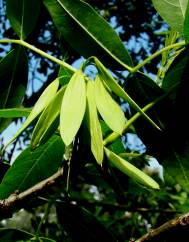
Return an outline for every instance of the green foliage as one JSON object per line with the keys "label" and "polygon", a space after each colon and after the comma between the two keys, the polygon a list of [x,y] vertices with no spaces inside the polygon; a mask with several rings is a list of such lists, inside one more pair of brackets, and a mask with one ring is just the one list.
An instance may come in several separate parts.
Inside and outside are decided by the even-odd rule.
{"label": "green foliage", "polygon": [[152,0],[154,6],[160,14],[172,28],[174,30],[179,32],[183,32],[183,28],[184,24],[186,10],[188,2],[188,0],[182,0],[184,1],[176,0],[167,1],[165,0]]}
{"label": "green foliage", "polygon": [[7,15],[14,30],[20,38],[20,39],[24,39],[31,33],[35,26],[39,15],[40,5],[40,1],[36,0],[31,1],[23,0],[17,0],[15,1],[7,0]]}
{"label": "green foliage", "polygon": [[[44,179],[47,178],[57,171],[62,164],[62,158],[64,151],[64,147],[62,142],[59,136],[54,135],[48,142],[32,151],[30,146],[24,150],[17,158],[14,163],[5,175],[0,185],[0,198],[5,199],[13,193],[17,191],[20,192],[24,191]],[[56,149],[56,152],[53,151]]]}
{"label": "green foliage", "polygon": [[61,136],[66,146],[69,146],[77,133],[83,119],[85,111],[86,105],[86,86],[84,76],[81,70],[78,70],[72,77],[67,87],[62,101],[60,119],[60,130]]}
{"label": "green foliage", "polygon": [[[125,68],[125,65],[132,65],[131,57],[129,55],[123,44],[117,35],[114,31],[103,18],[99,15],[86,3],[82,1],[75,0],[71,2],[68,0],[57,0],[44,0],[44,3],[50,13],[57,28],[61,33],[62,35],[69,43],[74,48],[82,55],[87,58],[92,56],[96,56],[105,61],[105,63],[111,63],[116,64],[120,68]],[[102,28],[103,30],[103,36],[102,33]]]}
{"label": "green foliage", "polygon": [[[0,81],[1,85],[0,92],[0,107],[1,109],[10,108],[14,108],[20,106],[22,100],[25,93],[27,82],[28,69],[27,56],[26,56],[24,48],[20,47],[17,47],[17,48],[10,51],[5,57],[1,59],[0,64]],[[10,120],[0,119],[0,133],[10,122]]]}
{"label": "green foliage", "polygon": [[[0,44],[12,43],[11,49],[0,61],[0,132],[4,131],[14,118],[27,117],[22,126],[6,145],[2,137],[0,141],[4,146],[1,150],[0,163],[0,210],[2,218],[11,215],[20,208],[26,208],[32,215],[32,233],[20,230],[4,228],[0,229],[0,241],[83,241],[131,241],[131,230],[135,237],[141,237],[147,227],[156,225],[170,219],[173,213],[189,210],[187,198],[188,194],[189,169],[188,165],[189,121],[187,108],[189,104],[188,49],[189,4],[187,0],[153,1],[153,5],[172,30],[166,32],[165,48],[154,47],[155,42],[159,40],[158,33],[152,49],[149,45],[149,57],[142,61],[141,58],[131,60],[130,50],[133,58],[138,50],[132,51],[132,45],[135,45],[134,39],[125,46],[114,29],[105,19],[118,8],[123,1],[109,1],[108,9],[99,12],[87,3],[93,1],[69,0],[52,0],[34,1],[18,0],[14,1],[6,0],[7,14],[14,35],[20,39],[1,39]],[[38,69],[48,77],[48,81],[31,96],[27,96],[26,87],[37,80],[33,76],[33,56],[29,51],[45,59]],[[72,48],[87,60],[80,60],[80,69],[75,69],[69,64],[72,60]],[[59,171],[64,171],[58,177],[53,179],[37,193],[32,190],[34,186],[53,175],[57,175]],[[61,56],[54,52],[49,44],[49,34],[52,30],[56,40],[53,45],[62,51]],[[24,195],[27,189],[36,202],[25,199],[17,202],[18,194]],[[128,9],[132,10],[137,3],[126,1]],[[155,71],[147,68],[149,62],[154,63]],[[21,153],[15,159],[18,143]],[[50,28],[43,32],[46,23]],[[134,145],[129,140],[136,138]],[[132,65],[139,60],[139,65]],[[52,70],[50,61],[54,62]],[[164,167],[156,166],[158,162]],[[43,69],[47,65],[46,74]],[[53,189],[47,187],[53,184]],[[41,205],[41,210],[35,211]],[[44,209],[44,202],[48,206]],[[28,71],[28,58],[30,65]],[[43,18],[48,20],[43,23]],[[5,36],[12,35],[8,32]],[[59,71],[56,64],[60,65]],[[141,1],[141,7],[145,4]],[[154,21],[152,17],[151,27]],[[151,74],[157,73],[155,77]]]}
{"label": "green foliage", "polygon": [[98,164],[102,164],[103,160],[103,152],[104,154],[103,147],[103,140],[101,126],[98,117],[97,109],[96,105],[95,96],[94,84],[92,81],[88,81],[87,84],[87,108],[86,113],[87,125],[90,132],[91,140],[90,138],[91,146],[91,150],[94,156],[98,163]]}

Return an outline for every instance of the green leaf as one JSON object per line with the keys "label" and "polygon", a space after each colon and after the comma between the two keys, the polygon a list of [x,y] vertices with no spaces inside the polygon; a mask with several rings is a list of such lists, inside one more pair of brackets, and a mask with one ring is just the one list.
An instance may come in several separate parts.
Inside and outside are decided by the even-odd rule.
{"label": "green leaf", "polygon": [[11,118],[24,117],[28,117],[28,116],[31,112],[32,109],[30,108],[11,108],[9,109],[0,109],[0,117],[7,118]]}
{"label": "green leaf", "polygon": [[17,190],[20,192],[22,192],[31,187],[37,183],[47,178],[56,172],[62,163],[62,159],[64,151],[64,146],[62,141],[60,137],[55,135],[50,138],[48,142],[33,150],[29,147],[24,150],[16,159],[11,167],[7,172],[4,177],[0,186],[0,199],[4,199],[10,196],[13,192]]}
{"label": "green leaf", "polygon": [[181,32],[183,31],[183,27],[184,23],[186,9],[188,2],[188,0],[168,0],[170,1],[164,0],[152,0],[154,6],[158,12],[166,22],[170,25],[172,29],[176,31]]}
{"label": "green leaf", "polygon": [[91,149],[94,156],[98,164],[102,164],[103,160],[103,152],[104,154],[103,145],[103,141],[102,132],[100,124],[98,117],[95,99],[94,90],[94,84],[92,81],[88,81],[87,86],[87,124],[90,131],[91,141]]}
{"label": "green leaf", "polygon": [[35,236],[34,235],[23,230],[12,228],[0,228],[0,240],[3,242],[20,241],[25,241],[30,239]]}
{"label": "green leaf", "polygon": [[189,157],[189,145],[187,142],[187,145],[183,148],[182,146],[182,150],[177,150],[172,147],[172,149],[170,153],[164,155],[161,160],[162,163],[164,168],[164,173],[166,185],[167,184],[174,186],[177,184],[179,184],[182,188],[188,192],[189,192],[189,165],[188,161]]}
{"label": "green leaf", "polygon": [[7,15],[14,30],[17,34],[22,40],[24,39],[31,33],[35,26],[38,18],[40,6],[40,1],[38,0],[34,0],[30,1],[26,0],[17,0],[11,1],[13,0],[7,0]]}
{"label": "green leaf", "polygon": [[115,102],[106,89],[101,80],[99,76],[97,76],[95,82],[95,97],[97,108],[103,119],[112,130],[120,134],[121,135],[123,131],[124,125],[126,121],[123,111],[122,111],[120,106]]}
{"label": "green leaf", "polygon": [[162,84],[162,88],[167,92],[172,88],[175,86],[176,86],[182,81],[184,72],[187,70],[189,62],[188,50],[189,50],[187,47],[186,49],[179,54],[178,57],[175,58],[168,70],[163,80]]}
{"label": "green leaf", "polygon": [[187,5],[185,16],[184,27],[184,37],[188,44],[189,40],[189,1],[186,2],[188,2]]}
{"label": "green leaf", "polygon": [[117,155],[106,148],[105,149],[105,153],[108,159],[111,163],[114,166],[124,173],[138,182],[146,186],[150,187],[154,189],[159,189],[159,186],[157,182],[153,180],[153,179],[143,172],[125,160]]}
{"label": "green leaf", "polygon": [[31,147],[34,148],[38,146],[42,143],[46,141],[56,130],[58,128],[59,122],[59,117],[62,100],[66,87],[67,86],[63,86],[57,93],[49,105],[45,108],[38,121],[36,125],[32,134],[31,143]]}
{"label": "green leaf", "polygon": [[60,130],[61,136],[66,146],[68,146],[73,140],[79,129],[83,119],[85,111],[86,105],[86,88],[84,76],[81,70],[77,70],[74,74],[69,82],[64,95],[61,108],[60,121]]}
{"label": "green leaf", "polygon": [[73,48],[77,51],[83,56],[87,58],[91,56],[96,56],[104,61],[104,63],[113,63],[125,70],[125,65],[132,65],[131,58],[117,34],[103,18],[95,12],[93,8],[85,2],[77,0],[72,1],[68,0],[43,0],[47,8],[50,13],[55,24],[58,30]]}
{"label": "green leaf", "polygon": [[94,60],[96,64],[99,74],[99,76],[107,85],[113,92],[127,102],[137,111],[142,114],[142,116],[148,120],[154,127],[160,130],[161,130],[151,119],[146,113],[142,111],[142,110],[138,105],[121,87],[114,79],[105,67],[98,59],[94,57]]}
{"label": "green leaf", "polygon": [[51,101],[54,97],[54,96],[57,91],[59,84],[59,83],[58,79],[55,79],[44,91],[39,98],[32,110],[30,114],[26,120],[23,125],[20,129],[15,135],[8,143],[5,147],[6,147],[24,131],[32,122],[43,110],[46,106],[48,106]]}
{"label": "green leaf", "polygon": [[[9,52],[5,57],[0,60],[0,109],[10,108],[14,108],[20,106],[25,93],[28,77],[28,63],[24,48],[23,47],[19,47]],[[10,119],[0,119],[0,133],[11,121]]]}

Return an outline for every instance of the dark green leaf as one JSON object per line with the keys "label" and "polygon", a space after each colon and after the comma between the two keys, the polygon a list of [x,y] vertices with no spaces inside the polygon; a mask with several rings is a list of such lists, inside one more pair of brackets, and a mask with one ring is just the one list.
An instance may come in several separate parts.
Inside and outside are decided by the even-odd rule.
{"label": "dark green leaf", "polygon": [[175,86],[176,86],[181,82],[183,78],[183,74],[186,69],[188,68],[189,62],[189,57],[188,52],[189,54],[189,48],[187,48],[183,51],[182,51],[180,55],[176,58],[175,59],[172,63],[165,76],[163,80],[162,87],[165,91],[168,91]]}
{"label": "dark green leaf", "polygon": [[61,166],[64,149],[63,143],[60,137],[55,135],[46,143],[37,148],[33,151],[30,147],[27,148],[19,155],[5,175],[0,186],[0,199],[6,198],[12,193],[17,190],[21,192],[29,188],[42,180],[43,180],[50,176],[57,171],[60,166]]}
{"label": "dark green leaf", "polygon": [[7,14],[11,24],[14,30],[20,38],[21,39],[23,40],[24,39],[31,33],[34,28],[38,18],[40,6],[40,1],[38,0],[34,0],[30,1],[26,0],[17,0],[11,1],[13,0],[7,0]]}
{"label": "dark green leaf", "polygon": [[11,108],[9,109],[0,109],[0,117],[7,118],[11,118],[24,117],[28,117],[32,109],[30,108]]}
{"label": "dark green leaf", "polygon": [[[1,59],[0,64],[0,109],[9,108],[14,108],[20,106],[26,89],[28,76],[28,66],[27,57],[26,55],[23,47],[19,47],[9,52],[5,57]],[[4,119],[0,119],[0,133],[10,122],[10,120]]]}
{"label": "dark green leaf", "polygon": [[35,236],[34,235],[25,231],[13,228],[0,228],[0,239],[2,242],[6,242],[21,241],[25,241],[30,239]]}
{"label": "dark green leaf", "polygon": [[186,9],[188,1],[189,0],[168,0],[170,1],[164,0],[152,0],[154,6],[158,12],[172,28],[172,29],[176,31],[181,32],[183,31],[183,27],[185,16]]}
{"label": "dark green leaf", "polygon": [[82,1],[76,0],[43,0],[48,10],[49,11],[58,30],[69,43],[72,47],[76,49],[80,54],[87,58],[91,56],[96,56],[106,63],[113,63],[120,67],[121,65],[125,70],[125,65],[132,65],[131,59],[128,53],[123,44],[116,33],[103,18],[96,13],[88,4]]}
{"label": "dark green leaf", "polygon": [[32,134],[31,143],[31,147],[34,148],[36,147],[47,140],[56,130],[58,128],[59,122],[59,117],[62,100],[66,87],[67,86],[63,86],[57,93],[51,102],[45,109],[41,115],[38,121]]}
{"label": "dark green leaf", "polygon": [[79,70],[75,72],[67,86],[62,102],[60,118],[60,130],[61,136],[67,147],[73,140],[78,131],[83,119],[85,111],[86,105],[86,86],[85,82],[84,75],[81,70]]}

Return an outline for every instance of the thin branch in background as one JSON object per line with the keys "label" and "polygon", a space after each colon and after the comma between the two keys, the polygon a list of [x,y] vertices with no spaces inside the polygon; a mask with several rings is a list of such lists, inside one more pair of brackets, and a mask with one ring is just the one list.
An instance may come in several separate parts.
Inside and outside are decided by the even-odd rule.
{"label": "thin branch in background", "polygon": [[[142,242],[151,241],[149,242],[156,241],[161,241],[161,238],[166,238],[166,237],[170,238],[173,234],[174,237],[174,232],[176,231],[181,240],[181,237],[182,239],[184,229],[187,230],[188,230],[189,226],[189,213],[187,213],[178,217],[165,223],[159,227],[155,229],[150,230],[149,232],[134,242]],[[187,238],[186,241],[188,241]],[[185,238],[184,236],[183,238]]]}

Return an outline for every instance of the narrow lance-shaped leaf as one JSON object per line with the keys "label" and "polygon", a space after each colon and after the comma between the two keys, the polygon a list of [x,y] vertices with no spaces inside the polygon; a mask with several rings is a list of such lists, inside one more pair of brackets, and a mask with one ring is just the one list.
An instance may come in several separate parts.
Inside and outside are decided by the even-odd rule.
{"label": "narrow lance-shaped leaf", "polygon": [[70,145],[78,131],[82,122],[84,116],[86,105],[86,86],[85,82],[84,75],[81,70],[77,70],[74,74],[69,82],[64,95],[61,108],[60,119],[60,130],[61,136],[66,146]]}
{"label": "narrow lance-shaped leaf", "polygon": [[99,76],[97,76],[95,82],[95,97],[97,108],[102,117],[109,127],[114,131],[120,134],[121,135],[123,131],[124,125],[126,121],[123,111],[122,111],[120,106],[115,102],[106,89]]}
{"label": "narrow lance-shaped leaf", "polygon": [[54,96],[57,91],[59,84],[59,82],[57,78],[56,80],[51,83],[44,91],[39,98],[32,110],[30,114],[26,120],[23,125],[20,129],[10,141],[6,145],[4,149],[11,143],[13,142],[13,140],[17,138],[32,122],[43,110],[46,106],[50,103]]}
{"label": "narrow lance-shaped leaf", "polygon": [[187,42],[188,44],[189,42],[189,1],[187,1],[187,6],[185,15],[184,28],[184,35],[185,39]]}
{"label": "narrow lance-shaped leaf", "polygon": [[90,132],[91,140],[91,149],[94,156],[98,164],[102,164],[103,160],[103,152],[104,154],[103,145],[103,140],[101,126],[98,117],[95,99],[94,90],[94,85],[93,81],[88,81],[87,86],[87,124]]}
{"label": "narrow lance-shaped leaf", "polygon": [[7,15],[14,30],[21,39],[25,39],[34,28],[38,18],[40,5],[40,1],[38,0],[34,0],[30,1],[26,0],[17,0],[11,1],[13,0],[7,0]]}
{"label": "narrow lance-shaped leaf", "polygon": [[31,147],[34,148],[47,140],[56,130],[59,124],[59,117],[62,100],[66,87],[67,86],[64,86],[58,91],[53,99],[49,105],[45,108],[38,121],[36,125],[32,134],[31,143]]}
{"label": "narrow lance-shaped leaf", "polygon": [[83,56],[87,58],[91,56],[96,56],[106,63],[112,64],[119,68],[125,69],[125,65],[132,65],[131,58],[123,44],[117,34],[103,18],[99,15],[94,10],[90,5],[83,1],[76,0],[72,1],[68,0],[42,0],[50,13],[55,24],[58,30],[70,45]]}
{"label": "narrow lance-shaped leaf", "polygon": [[188,1],[189,0],[168,0],[170,1],[164,0],[152,0],[154,6],[158,12],[164,19],[172,28],[174,30],[182,33],[185,16],[186,9]]}
{"label": "narrow lance-shaped leaf", "polygon": [[24,117],[28,117],[31,112],[32,109],[30,108],[12,108],[8,109],[0,109],[0,117],[7,118],[11,118]]}
{"label": "narrow lance-shaped leaf", "polygon": [[[13,108],[18,107],[20,106],[25,93],[28,77],[28,63],[24,48],[22,47],[17,47],[9,52],[5,57],[1,59],[0,64],[0,109],[9,108]],[[11,119],[0,119],[0,133],[11,121]]]}
{"label": "narrow lance-shaped leaf", "polygon": [[161,130],[157,124],[156,125],[152,119],[144,112],[142,110],[138,105],[121,87],[114,79],[105,67],[98,59],[94,57],[94,60],[96,64],[97,68],[99,72],[99,76],[107,85],[114,93],[123,99],[127,102],[137,111],[141,113],[143,117],[147,119],[154,127],[160,130]]}
{"label": "narrow lance-shaped leaf", "polygon": [[124,173],[138,182],[146,186],[150,187],[154,189],[159,189],[159,187],[158,183],[149,176],[137,168],[133,165],[128,162],[111,151],[109,149],[105,148],[105,153],[108,159],[111,163],[114,166]]}
{"label": "narrow lance-shaped leaf", "polygon": [[29,147],[24,150],[16,159],[5,175],[0,186],[0,199],[4,199],[8,197],[17,190],[20,192],[22,192],[36,184],[41,181],[49,177],[56,172],[62,163],[62,159],[64,151],[64,146],[62,141],[60,137],[55,135],[50,138],[48,142],[33,150]]}

